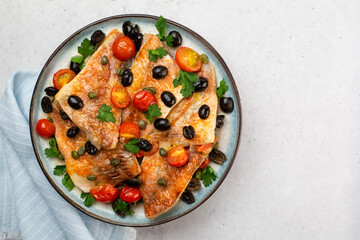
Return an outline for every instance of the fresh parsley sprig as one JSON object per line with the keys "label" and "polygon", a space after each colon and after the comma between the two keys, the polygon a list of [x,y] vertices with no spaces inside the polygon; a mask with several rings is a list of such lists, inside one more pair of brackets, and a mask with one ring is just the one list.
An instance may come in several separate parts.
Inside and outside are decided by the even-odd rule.
{"label": "fresh parsley sprig", "polygon": [[52,137],[49,142],[50,148],[46,148],[44,152],[46,156],[46,157],[50,158],[48,157],[56,157],[60,159],[61,160],[65,159],[64,158],[60,151],[58,149],[57,143],[55,138],[53,137]]}
{"label": "fresh parsley sprig", "polygon": [[58,165],[54,168],[53,173],[54,175],[59,176],[63,175],[66,171],[66,165]]}
{"label": "fresh parsley sprig", "polygon": [[194,91],[195,90],[194,83],[199,81],[199,76],[198,78],[197,74],[188,72],[181,70],[180,71],[177,76],[173,81],[174,88],[180,85],[182,85],[182,88],[180,92],[185,98],[190,96]]}
{"label": "fresh parsley sprig", "polygon": [[165,41],[167,45],[172,47],[173,46],[172,41],[173,43],[173,36],[171,35],[167,35],[169,36],[165,37],[166,25],[166,20],[162,17],[164,16],[160,16],[158,20],[155,25],[159,33],[157,35],[161,41]]}
{"label": "fresh parsley sprig", "polygon": [[81,64],[80,65],[80,69],[82,69],[85,65],[84,60],[90,55],[94,52],[94,46],[92,46],[90,40],[87,38],[85,38],[81,43],[80,47],[79,45],[78,48],[78,53],[82,55],[83,56],[76,56],[72,57],[71,61],[75,63]]}
{"label": "fresh parsley sprig", "polygon": [[226,92],[228,89],[228,87],[225,82],[224,78],[223,78],[220,83],[220,85],[221,86],[217,87],[216,92],[218,98],[219,98],[223,97]]}
{"label": "fresh parsley sprig", "polygon": [[140,147],[136,144],[140,141],[137,139],[131,138],[133,139],[130,139],[128,143],[124,145],[125,149],[130,152],[135,153],[139,153],[140,149]]}
{"label": "fresh parsley sprig", "polygon": [[201,180],[202,180],[205,187],[207,187],[212,184],[212,182],[216,180],[217,177],[215,172],[211,166],[207,166],[206,169],[205,167],[201,173]]}
{"label": "fresh parsley sprig", "polygon": [[162,58],[168,54],[168,53],[163,47],[159,47],[159,48],[153,50],[149,50],[149,60],[156,62],[157,62],[158,59]]}
{"label": "fresh parsley sprig", "polygon": [[130,204],[121,200],[122,199],[117,199],[114,203],[115,205],[114,210],[115,212],[119,211],[125,213],[125,215],[131,215],[135,212],[132,209]]}
{"label": "fresh parsley sprig", "polygon": [[80,197],[83,199],[84,199],[84,205],[87,207],[93,206],[92,205],[95,201],[94,197],[89,193],[82,192]]}
{"label": "fresh parsley sprig", "polygon": [[71,179],[69,175],[67,174],[69,173],[66,173],[63,178],[62,181],[63,186],[69,191],[70,191],[74,188],[74,184]]}
{"label": "fresh parsley sprig", "polygon": [[152,123],[154,118],[158,117],[162,115],[161,110],[161,108],[157,105],[159,104],[153,104],[149,106],[148,105],[148,109],[147,113],[144,113],[146,118],[148,119],[150,123]]}
{"label": "fresh parsley sprig", "polygon": [[112,107],[105,104],[102,104],[101,108],[100,108],[96,117],[98,119],[102,122],[107,121],[107,122],[111,122],[115,123],[116,121],[115,116],[114,118],[114,113],[111,111]]}

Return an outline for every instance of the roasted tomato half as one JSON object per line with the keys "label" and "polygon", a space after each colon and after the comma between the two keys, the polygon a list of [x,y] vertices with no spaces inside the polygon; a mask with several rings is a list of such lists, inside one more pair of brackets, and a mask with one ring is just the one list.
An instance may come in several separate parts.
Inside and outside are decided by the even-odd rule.
{"label": "roasted tomato half", "polygon": [[127,89],[120,85],[116,85],[112,88],[111,92],[111,96],[110,98],[113,105],[118,108],[124,108],[128,106],[130,102],[131,98],[129,93],[128,93]]}
{"label": "roasted tomato half", "polygon": [[118,198],[120,191],[120,190],[110,185],[106,185],[104,184],[102,185],[98,185],[98,186],[91,189],[90,192],[91,194],[97,201],[105,203],[110,203],[114,201]]}
{"label": "roasted tomato half", "polygon": [[54,87],[58,90],[59,90],[69,82],[76,76],[75,72],[69,69],[61,69],[55,73],[53,77],[53,81]]}
{"label": "roasted tomato half", "polygon": [[55,127],[49,120],[45,119],[40,119],[37,123],[35,129],[36,127],[36,131],[40,137],[49,138],[53,136],[55,132]]}
{"label": "roasted tomato half", "polygon": [[136,139],[140,137],[141,131],[137,124],[129,122],[126,122],[120,125],[120,127],[119,132],[121,137],[123,137],[126,139],[136,138]]}
{"label": "roasted tomato half", "polygon": [[135,47],[134,43],[129,37],[125,36],[121,36],[121,37],[116,38],[114,42],[112,47],[113,55],[118,59],[122,61],[125,61],[130,59],[134,56],[135,52]]}
{"label": "roasted tomato half", "polygon": [[141,199],[141,195],[139,189],[135,187],[124,186],[121,190],[120,195],[120,199],[121,199],[126,202],[131,203],[135,202]]}
{"label": "roasted tomato half", "polygon": [[207,156],[202,163],[199,168],[202,169],[208,166],[210,162],[209,158]]}
{"label": "roasted tomato half", "polygon": [[176,63],[178,64],[179,68],[185,71],[192,72],[194,72],[199,71],[202,65],[199,54],[197,52],[190,48],[186,47],[180,47],[177,51],[175,57]]}
{"label": "roasted tomato half", "polygon": [[145,90],[143,90],[138,92],[134,95],[133,102],[136,108],[140,111],[147,111],[149,106],[155,103],[157,103],[156,97],[152,94],[149,92]]}
{"label": "roasted tomato half", "polygon": [[169,164],[174,167],[178,167],[182,166],[188,162],[189,156],[189,155],[184,147],[180,146],[178,146],[173,148],[172,148],[167,152],[166,159]]}

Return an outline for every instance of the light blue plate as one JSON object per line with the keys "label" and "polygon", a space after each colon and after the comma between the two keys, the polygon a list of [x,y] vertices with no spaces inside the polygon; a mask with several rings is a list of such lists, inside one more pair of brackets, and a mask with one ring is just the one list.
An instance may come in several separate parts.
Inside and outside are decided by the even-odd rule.
{"label": "light blue plate", "polygon": [[[83,201],[80,197],[80,190],[76,188],[70,192],[61,184],[62,177],[54,176],[53,171],[54,167],[59,164],[64,164],[64,162],[56,159],[47,159],[44,154],[44,149],[48,147],[48,141],[38,136],[35,131],[36,121],[47,116],[41,111],[40,101],[45,94],[44,89],[49,86],[52,86],[52,78],[55,72],[63,68],[69,68],[70,61],[71,57],[77,54],[77,48],[84,38],[89,38],[93,32],[99,29],[108,34],[113,28],[121,29],[124,22],[129,20],[133,23],[139,25],[142,33],[151,33],[158,34],[155,25],[158,17],[147,15],[120,15],[102,19],[90,24],[79,30],[63,42],[54,52],[46,63],[41,72],[37,81],[33,94],[30,112],[30,127],[33,146],[39,163],[43,171],[47,178],[53,186],[67,201],[80,210],[93,217],[109,223],[125,226],[151,226],[167,222],[182,216],[198,207],[207,199],[211,196],[220,185],[229,171],[234,161],[239,142],[241,127],[241,111],[240,98],[234,81],[230,71],[221,57],[211,45],[199,35],[193,31],[171,20],[167,20],[167,33],[173,30],[179,31],[182,36],[183,40],[182,46],[190,47],[194,49],[199,53],[204,53],[209,57],[209,61],[214,65],[218,86],[220,80],[224,78],[229,88],[225,96],[232,97],[235,103],[234,111],[230,114],[225,114],[225,124],[221,131],[217,130],[219,137],[219,146],[228,158],[223,165],[211,164],[218,177],[214,183],[206,188],[203,186],[197,191],[193,192],[195,198],[195,202],[189,205],[180,200],[172,209],[153,220],[148,219],[145,217],[142,203],[133,208],[135,214],[131,216],[127,216],[123,218],[115,214],[109,204],[104,204],[97,202],[89,208],[84,206]],[[218,114],[222,114],[220,108]]]}

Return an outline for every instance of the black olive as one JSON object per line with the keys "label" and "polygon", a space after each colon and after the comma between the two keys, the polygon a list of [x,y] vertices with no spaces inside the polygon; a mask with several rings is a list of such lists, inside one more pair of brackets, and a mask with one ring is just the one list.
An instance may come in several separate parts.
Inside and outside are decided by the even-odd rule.
{"label": "black olive", "polygon": [[151,151],[152,147],[152,144],[148,141],[145,139],[139,139],[139,142],[137,144],[140,148],[142,150],[146,152],[147,152]]}
{"label": "black olive", "polygon": [[210,113],[210,107],[207,105],[205,104],[201,106],[198,111],[198,114],[201,119],[207,119],[209,117]]}
{"label": "black olive", "polygon": [[80,64],[76,62],[70,61],[70,70],[71,70],[77,74],[81,71],[80,66]]}
{"label": "black olive", "polygon": [[112,203],[112,208],[115,213],[119,216],[121,217],[125,217],[126,215],[124,211],[121,211],[117,209],[118,210],[114,210],[116,209],[116,204],[114,203],[117,201],[115,201],[113,202]]}
{"label": "black olive", "polygon": [[167,107],[171,107],[176,103],[176,99],[174,95],[170,92],[169,91],[165,91],[161,94],[161,98],[164,103]]}
{"label": "black olive", "polygon": [[47,95],[53,97],[57,94],[58,90],[54,87],[48,87],[44,90]]}
{"label": "black olive", "polygon": [[133,80],[133,75],[130,69],[126,69],[122,74],[121,82],[124,87],[127,87],[131,85]]}
{"label": "black olive", "polygon": [[191,204],[195,202],[195,199],[193,195],[190,191],[186,190],[185,190],[181,196],[181,198],[180,196],[181,200],[188,204]]}
{"label": "black olive", "polygon": [[157,66],[152,69],[152,75],[154,79],[161,79],[167,76],[168,73],[168,69],[164,66]]}
{"label": "black olive", "polygon": [[220,107],[223,112],[227,113],[231,113],[233,111],[234,107],[234,103],[232,98],[230,97],[223,97],[221,98],[220,99]]}
{"label": "black olive", "polygon": [[77,110],[81,108],[83,106],[83,102],[81,98],[75,95],[70,95],[68,99],[68,103],[72,108]]}
{"label": "black olive", "polygon": [[224,124],[224,121],[225,115],[218,115],[216,119],[216,127],[218,128],[222,128]]}
{"label": "black olive", "polygon": [[175,31],[172,31],[168,34],[171,35],[173,37],[173,41],[172,43],[173,47],[175,47],[180,46],[182,42],[182,38],[179,32]]}
{"label": "black olive", "polygon": [[132,39],[133,39],[134,36],[136,32],[135,28],[132,26],[130,21],[126,21],[122,26],[123,34],[128,37]]}
{"label": "black olive", "polygon": [[183,136],[188,139],[193,139],[195,136],[195,132],[194,128],[191,125],[183,127]]}
{"label": "black olive", "polygon": [[136,157],[139,164],[141,164],[143,160],[144,156],[140,157]]}
{"label": "black olive", "polygon": [[197,92],[201,92],[205,90],[208,86],[208,81],[207,79],[203,77],[199,77],[199,81],[194,83],[193,84],[195,88],[195,90],[193,91]]}
{"label": "black olive", "polygon": [[140,33],[136,33],[133,39],[132,39],[135,45],[135,49],[138,50],[140,49],[142,42],[143,38],[143,34]]}
{"label": "black olive", "polygon": [[59,110],[60,117],[64,120],[70,120],[69,116],[62,110]]}
{"label": "black olive", "polygon": [[137,178],[131,178],[133,179],[129,179],[124,182],[125,184],[131,187],[139,187],[141,185],[141,181]]}
{"label": "black olive", "polygon": [[53,110],[52,104],[50,98],[46,96],[44,96],[41,101],[41,106],[44,113],[51,113]]}
{"label": "black olive", "polygon": [[222,152],[221,151],[214,148],[209,154],[209,160],[218,164],[223,164],[226,160],[226,155]]}
{"label": "black olive", "polygon": [[105,34],[100,30],[96,30],[91,36],[91,41],[92,41],[97,44],[98,43],[102,42],[105,37]]}
{"label": "black olive", "polygon": [[79,132],[80,129],[76,126],[72,126],[74,127],[69,128],[66,134],[67,137],[72,138],[76,136]]}
{"label": "black olive", "polygon": [[159,118],[154,121],[154,127],[159,130],[161,131],[165,131],[169,129],[170,129],[170,125],[168,119],[163,118]]}
{"label": "black olive", "polygon": [[192,178],[189,183],[186,189],[190,191],[194,191],[199,189],[201,186],[200,181],[198,179],[194,178]]}
{"label": "black olive", "polygon": [[136,24],[134,27],[135,34],[136,33],[140,33],[140,29],[138,25]]}
{"label": "black olive", "polygon": [[88,140],[85,144],[85,149],[87,153],[91,155],[95,155],[98,151],[98,149],[89,141]]}

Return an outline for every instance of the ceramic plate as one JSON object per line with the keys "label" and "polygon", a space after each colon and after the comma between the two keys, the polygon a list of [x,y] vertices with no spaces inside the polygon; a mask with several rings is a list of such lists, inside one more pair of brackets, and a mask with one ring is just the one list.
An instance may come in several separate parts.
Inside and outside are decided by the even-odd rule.
{"label": "ceramic plate", "polygon": [[52,78],[55,72],[63,68],[69,68],[70,60],[72,56],[77,55],[77,48],[84,38],[89,38],[93,32],[99,29],[108,34],[112,28],[118,28],[121,32],[122,24],[129,19],[133,23],[139,25],[142,33],[151,33],[158,34],[155,26],[158,16],[142,15],[120,15],[102,19],[90,24],[79,30],[63,42],[54,52],[47,61],[40,74],[33,93],[30,112],[30,128],[33,146],[39,163],[45,175],[52,185],[67,201],[80,210],[89,215],[100,220],[114,224],[125,226],[149,226],[164,223],[180,217],[190,212],[199,206],[214,193],[223,181],[230,169],[234,161],[238,146],[240,136],[241,124],[241,109],[240,100],[234,80],[229,70],[224,61],[214,48],[203,38],[195,32],[171,20],[167,20],[167,33],[173,30],[179,31],[182,36],[183,40],[182,46],[186,46],[195,49],[199,54],[204,53],[209,57],[209,61],[214,65],[218,86],[220,81],[223,77],[230,88],[225,95],[233,98],[235,105],[234,111],[230,114],[226,114],[224,127],[219,132],[219,149],[223,151],[227,156],[227,160],[223,165],[211,164],[218,177],[209,187],[202,186],[200,190],[193,192],[195,198],[195,202],[189,205],[180,200],[171,210],[152,220],[145,218],[142,203],[133,208],[136,214],[123,218],[115,214],[109,204],[104,204],[97,202],[88,208],[84,206],[83,201],[80,197],[81,190],[74,188],[70,193],[62,184],[62,178],[53,174],[54,167],[59,164],[64,164],[64,162],[56,159],[49,159],[45,157],[44,149],[48,147],[48,140],[40,137],[36,134],[35,129],[36,121],[47,116],[41,110],[40,102],[43,96],[45,96],[44,89],[49,86],[52,86]]}

